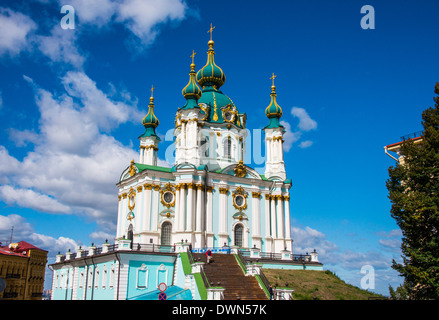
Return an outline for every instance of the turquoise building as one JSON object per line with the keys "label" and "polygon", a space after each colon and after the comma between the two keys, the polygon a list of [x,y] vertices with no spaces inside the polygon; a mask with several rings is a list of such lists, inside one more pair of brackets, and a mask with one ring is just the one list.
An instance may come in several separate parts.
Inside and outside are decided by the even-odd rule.
{"label": "turquoise building", "polygon": [[82,250],[64,255],[60,255],[54,265],[53,299],[71,300],[120,299],[157,299],[159,283],[166,283],[171,293],[168,297],[178,299],[197,299],[208,298],[205,294],[200,294],[200,281],[197,267],[192,266],[184,268],[186,251],[189,247],[195,252],[203,252],[208,248],[218,251],[241,252],[250,259],[270,257],[273,261],[267,261],[267,266],[295,269],[304,268],[321,270],[322,266],[318,261],[316,252],[309,254],[299,262],[295,262],[290,220],[290,197],[291,179],[287,178],[283,156],[283,136],[286,129],[278,122],[282,115],[282,110],[278,103],[273,73],[271,91],[265,111],[267,125],[261,129],[265,132],[266,163],[264,175],[245,164],[246,116],[221,89],[227,78],[215,61],[214,40],[208,41],[207,63],[196,73],[193,52],[188,81],[182,92],[184,99],[175,116],[175,164],[170,168],[157,166],[157,153],[160,143],[156,130],[159,120],[154,112],[154,98],[151,94],[147,113],[142,121],[145,131],[139,136],[140,152],[138,162],[134,161],[122,172],[118,184],[118,212],[115,245],[105,244],[100,248],[91,247],[87,252]]}

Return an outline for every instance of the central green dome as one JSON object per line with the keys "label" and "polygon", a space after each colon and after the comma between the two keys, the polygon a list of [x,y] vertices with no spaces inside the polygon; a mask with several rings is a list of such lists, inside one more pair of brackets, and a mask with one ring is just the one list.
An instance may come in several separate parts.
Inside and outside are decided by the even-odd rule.
{"label": "central green dome", "polygon": [[217,89],[225,83],[226,79],[225,75],[222,69],[215,64],[214,57],[215,53],[213,47],[214,43],[211,39],[208,43],[209,47],[208,52],[208,59],[206,64],[203,68],[198,71],[196,76],[198,84],[203,87],[209,86],[213,86]]}

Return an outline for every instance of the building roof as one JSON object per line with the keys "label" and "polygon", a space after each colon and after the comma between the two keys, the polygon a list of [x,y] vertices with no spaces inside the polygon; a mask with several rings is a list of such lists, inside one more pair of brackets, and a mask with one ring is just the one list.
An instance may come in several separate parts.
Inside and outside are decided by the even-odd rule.
{"label": "building roof", "polygon": [[7,246],[0,246],[0,254],[8,255],[21,256],[27,256],[28,251],[32,249],[33,250],[37,250],[41,251],[48,252],[48,251],[41,249],[31,244],[24,241],[21,241],[17,243],[12,243]]}

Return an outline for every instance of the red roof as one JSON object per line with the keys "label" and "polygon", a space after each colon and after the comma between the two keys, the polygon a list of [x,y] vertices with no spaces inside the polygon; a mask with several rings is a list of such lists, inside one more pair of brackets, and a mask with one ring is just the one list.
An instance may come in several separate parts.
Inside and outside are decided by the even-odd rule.
{"label": "red roof", "polygon": [[0,254],[9,255],[22,256],[26,256],[28,252],[30,249],[43,251],[48,252],[45,250],[43,250],[35,246],[24,241],[21,241],[8,246],[0,246]]}
{"label": "red roof", "polygon": [[[394,143],[386,146],[387,148],[398,145],[404,142],[405,141],[399,141],[401,142]],[[408,139],[412,141],[417,140],[423,138],[421,137],[415,137],[417,138]]]}

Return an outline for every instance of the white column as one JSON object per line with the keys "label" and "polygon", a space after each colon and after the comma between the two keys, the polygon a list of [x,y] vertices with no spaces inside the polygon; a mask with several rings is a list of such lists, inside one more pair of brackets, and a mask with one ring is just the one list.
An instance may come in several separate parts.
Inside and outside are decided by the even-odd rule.
{"label": "white column", "polygon": [[177,232],[182,231],[179,227],[180,225],[180,218],[181,220],[180,213],[180,186],[178,185],[176,185],[175,198],[175,213],[174,211],[175,219],[175,224],[176,230]]}
{"label": "white column", "polygon": [[144,150],[143,146],[140,146],[140,152],[139,163],[144,164]]}
{"label": "white column", "polygon": [[259,203],[260,193],[257,193],[253,192],[252,195],[252,207],[253,215],[252,232],[253,236],[260,236],[260,224],[259,219],[260,221],[260,216]]}
{"label": "white column", "polygon": [[268,237],[270,236],[270,204],[269,195],[267,194],[265,194],[265,231],[265,236]]}
{"label": "white column", "polygon": [[291,233],[290,216],[290,212],[289,203],[290,197],[288,196],[286,196],[284,197],[285,201],[285,238],[287,239],[291,239]]}
{"label": "white column", "polygon": [[213,189],[212,191],[207,190],[207,194],[206,211],[206,229],[207,233],[212,233],[213,231],[213,224],[212,226],[213,219],[212,200],[213,195],[212,193]]}
{"label": "white column", "polygon": [[144,187],[144,191],[143,212],[143,219],[142,232],[146,232],[150,231],[150,227],[151,207],[151,185],[149,184],[145,184]]}
{"label": "white column", "polygon": [[185,191],[186,186],[183,182],[181,185],[180,194],[180,206],[179,210],[180,216],[179,224],[180,222],[179,229],[179,230],[184,231],[185,229],[186,203],[185,204],[186,196],[186,189]]}
{"label": "white column", "polygon": [[187,207],[186,226],[186,231],[192,232],[193,230],[193,216],[194,200],[194,196],[193,198],[194,192],[194,185],[193,183],[189,183],[188,186],[188,200]]}
{"label": "white column", "polygon": [[276,201],[274,196],[271,196],[270,199],[271,210],[270,214],[271,218],[271,235],[274,239],[276,236],[276,205],[275,201]]}
{"label": "white column", "polygon": [[157,231],[158,229],[158,214],[159,212],[158,203],[160,195],[159,190],[159,186],[157,185],[153,187],[154,191],[152,192],[153,204],[153,209],[151,210],[152,220],[152,231]]}
{"label": "white column", "polygon": [[201,232],[202,230],[203,222],[202,201],[204,200],[203,193],[202,189],[205,188],[201,185],[198,185],[196,186],[197,190],[197,197],[196,204],[197,202],[196,211],[196,231]]}
{"label": "white column", "polygon": [[281,239],[284,239],[284,213],[283,204],[284,206],[283,200],[283,196],[277,196],[277,202],[278,206],[277,215],[277,227],[278,225],[277,233],[277,237]]}
{"label": "white column", "polygon": [[267,160],[265,161],[270,162],[272,161],[271,156],[271,146],[269,138],[266,138],[266,144]]}

